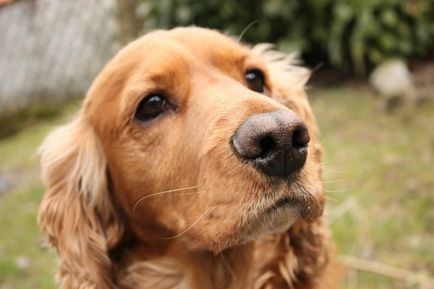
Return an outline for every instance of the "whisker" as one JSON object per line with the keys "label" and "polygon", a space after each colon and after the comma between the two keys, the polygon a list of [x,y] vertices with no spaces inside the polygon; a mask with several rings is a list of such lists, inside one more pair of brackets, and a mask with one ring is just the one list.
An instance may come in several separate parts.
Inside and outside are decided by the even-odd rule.
{"label": "whisker", "polygon": [[326,200],[337,204],[341,202],[337,199],[331,196],[326,194],[325,196]]}
{"label": "whisker", "polygon": [[164,239],[168,240],[177,238],[181,236],[191,229],[205,216],[209,209],[208,207],[197,219],[195,222],[186,229],[178,234],[174,236],[170,237],[162,237],[160,238]]}
{"label": "whisker", "polygon": [[218,242],[219,255],[220,255],[223,265],[227,268],[230,274],[232,279],[234,280],[236,279],[236,275],[232,268],[230,263],[228,262],[227,261],[222,252],[221,247],[221,242]]}
{"label": "whisker", "polygon": [[335,173],[343,175],[353,175],[360,174],[360,171],[344,169],[337,168],[336,166],[330,165],[328,163],[324,162],[322,162],[322,166],[326,172],[333,173]]}
{"label": "whisker", "polygon": [[356,188],[358,186],[354,185],[351,185],[353,186],[350,186],[342,188],[336,189],[332,189],[326,188],[325,192],[328,193],[341,193],[348,192]]}
{"label": "whisker", "polygon": [[161,195],[169,193],[181,191],[186,190],[194,189],[200,187],[198,186],[190,186],[192,187],[187,187],[175,189],[168,190],[151,194],[143,197],[138,200],[134,205],[132,209],[133,209],[133,212],[136,209],[139,203],[146,199],[154,196]]}
{"label": "whisker", "polygon": [[[250,223],[248,218],[244,219],[243,216],[242,212],[245,210],[241,209],[238,212],[239,216],[244,224],[246,224],[249,230],[252,231],[252,227]],[[240,199],[240,200],[237,207],[241,208],[245,207],[242,205],[247,203],[246,199],[246,195],[244,193]]]}
{"label": "whisker", "polygon": [[260,19],[257,19],[253,21],[245,27],[239,36],[237,40],[239,41],[237,42],[240,42],[245,33],[255,24],[260,21],[258,20]]}
{"label": "whisker", "polygon": [[325,178],[327,179],[323,182],[326,184],[342,183],[346,182],[347,181],[349,180],[346,178],[337,178],[331,179],[331,178],[329,179]]}
{"label": "whisker", "polygon": [[326,143],[328,139],[328,135],[323,135],[321,136],[319,141],[322,146],[325,146],[325,142]]}

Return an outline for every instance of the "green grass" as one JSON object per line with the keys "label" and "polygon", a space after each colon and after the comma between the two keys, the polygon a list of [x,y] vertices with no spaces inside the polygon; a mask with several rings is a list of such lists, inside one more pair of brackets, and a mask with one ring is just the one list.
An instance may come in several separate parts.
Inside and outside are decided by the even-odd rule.
{"label": "green grass", "polygon": [[[321,140],[325,149],[324,162],[328,201],[328,216],[339,253],[372,260],[420,273],[433,278],[434,266],[434,102],[421,105],[410,105],[387,115],[379,106],[378,101],[369,91],[350,86],[336,88],[314,89],[310,92],[313,106],[321,131]],[[39,180],[37,162],[34,152],[46,133],[56,124],[63,121],[63,117],[35,122],[19,133],[0,141],[0,174],[12,175],[15,186],[12,191],[0,196],[0,289],[55,288],[54,277],[56,258],[54,253],[41,247],[43,239],[38,232],[36,221],[37,207],[44,190]],[[419,288],[376,274],[348,270],[344,288],[380,288]],[[15,264],[23,256],[29,260],[28,266],[20,267]]]}
{"label": "green grass", "polygon": [[[434,102],[406,105],[390,115],[380,108],[379,101],[367,90],[350,87],[312,91],[312,103],[322,133],[321,137],[325,152],[326,180],[329,199],[329,218],[340,253],[373,260],[421,273],[432,278],[434,271]],[[372,274],[360,273],[351,277],[357,279],[357,288],[418,288],[402,285],[400,281],[395,281]]]}
{"label": "green grass", "polygon": [[[42,239],[39,235],[36,223],[36,214],[40,198],[43,192],[43,187],[39,184],[31,185],[24,189],[17,190],[3,197],[0,204],[0,241],[1,250],[0,253],[0,288],[4,289],[35,288],[55,288],[54,275],[55,256],[52,252],[42,249]],[[21,259],[27,259],[28,265],[22,267],[15,264]]]}
{"label": "green grass", "polygon": [[[12,191],[0,196],[0,289],[55,288],[53,280],[55,259],[54,254],[42,249],[42,240],[36,225],[36,218],[37,210],[43,191],[42,185],[38,179],[37,159],[34,155],[35,150],[50,126],[45,123],[32,126],[13,137],[0,141],[0,160],[1,158],[0,172],[5,172],[13,176],[12,181],[15,185]],[[27,266],[16,266],[20,259],[28,260]]]}
{"label": "green grass", "polygon": [[[77,104],[72,104],[63,109],[62,116],[54,117],[46,117],[26,123],[25,129],[6,138],[0,139],[0,174],[9,179],[13,184],[12,190],[0,196],[0,289],[43,289],[56,288],[54,280],[56,257],[53,251],[43,248],[44,240],[39,232],[36,222],[37,210],[44,190],[39,177],[38,159],[36,152],[45,135],[54,127],[66,117],[69,117],[71,110],[75,110]],[[20,261],[25,264],[19,265]]]}

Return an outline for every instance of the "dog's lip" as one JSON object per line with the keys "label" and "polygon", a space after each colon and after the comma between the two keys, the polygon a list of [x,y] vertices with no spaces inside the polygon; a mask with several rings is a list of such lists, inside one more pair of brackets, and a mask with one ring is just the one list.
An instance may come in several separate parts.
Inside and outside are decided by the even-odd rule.
{"label": "dog's lip", "polygon": [[310,198],[291,196],[286,195],[279,198],[271,205],[265,210],[265,214],[272,214],[286,209],[289,210],[296,210],[302,218],[309,222],[313,221],[322,215],[324,209],[322,205],[317,203]]}
{"label": "dog's lip", "polygon": [[265,212],[267,213],[267,214],[282,208],[290,208],[295,206],[297,202],[294,201],[294,199],[288,196],[285,196],[278,198],[274,203],[267,208]]}

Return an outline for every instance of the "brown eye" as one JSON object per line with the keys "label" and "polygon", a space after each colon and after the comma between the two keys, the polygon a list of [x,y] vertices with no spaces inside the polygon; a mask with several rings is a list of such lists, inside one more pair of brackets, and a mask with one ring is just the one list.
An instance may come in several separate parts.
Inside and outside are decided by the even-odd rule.
{"label": "brown eye", "polygon": [[264,76],[262,72],[258,70],[254,69],[256,70],[251,70],[246,72],[245,77],[245,79],[248,87],[252,90],[260,93],[264,93],[265,90],[264,85],[265,85]]}
{"label": "brown eye", "polygon": [[152,119],[156,117],[164,111],[165,111],[167,107],[167,103],[166,98],[161,94],[159,94],[155,93],[157,94],[152,94],[142,100],[138,106],[135,113],[135,118],[142,121],[147,121]]}

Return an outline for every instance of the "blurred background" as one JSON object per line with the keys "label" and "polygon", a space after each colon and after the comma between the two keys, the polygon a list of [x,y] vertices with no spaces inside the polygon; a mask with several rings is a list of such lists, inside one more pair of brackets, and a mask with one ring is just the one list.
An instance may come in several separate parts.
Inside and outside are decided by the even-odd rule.
{"label": "blurred background", "polygon": [[279,50],[298,54],[302,64],[311,68],[313,73],[307,89],[321,130],[321,141],[326,150],[324,160],[328,205],[326,214],[333,232],[340,263],[347,268],[342,288],[415,288],[434,289],[434,0],[190,0],[82,0],[68,1],[46,0],[0,0],[0,289],[35,288],[55,288],[54,276],[56,255],[42,246],[43,240],[36,225],[36,212],[44,189],[39,178],[38,157],[34,154],[42,139],[53,127],[68,120],[79,105],[93,79],[114,53],[129,41],[151,30],[191,25],[215,28],[249,43],[274,42]]}

